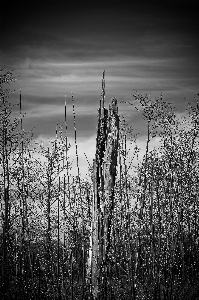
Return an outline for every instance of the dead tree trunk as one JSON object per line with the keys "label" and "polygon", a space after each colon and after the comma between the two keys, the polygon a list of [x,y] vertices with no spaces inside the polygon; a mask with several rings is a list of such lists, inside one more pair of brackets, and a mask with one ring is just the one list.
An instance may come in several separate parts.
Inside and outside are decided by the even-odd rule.
{"label": "dead tree trunk", "polygon": [[93,184],[94,190],[92,219],[92,249],[91,272],[91,278],[93,290],[93,295],[94,299],[97,299],[99,292],[99,286],[101,286],[104,292],[103,298],[107,299],[107,270],[108,258],[111,242],[111,237],[112,217],[114,206],[114,190],[116,173],[117,159],[117,154],[119,135],[119,122],[117,101],[114,97],[108,111],[104,106],[105,90],[105,83],[104,78],[105,72],[103,72],[102,87],[102,97],[100,104],[98,119],[98,129],[96,143],[96,152],[95,159],[93,163],[94,171]]}

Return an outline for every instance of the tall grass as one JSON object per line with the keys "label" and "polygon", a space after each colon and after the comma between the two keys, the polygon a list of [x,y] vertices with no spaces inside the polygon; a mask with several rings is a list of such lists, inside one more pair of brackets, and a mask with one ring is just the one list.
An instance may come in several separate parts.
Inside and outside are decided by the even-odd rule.
{"label": "tall grass", "polygon": [[[95,199],[100,187],[97,183],[97,161],[89,167],[90,179],[81,178],[79,168],[77,134],[74,99],[72,98],[74,125],[77,177],[71,175],[71,163],[68,157],[69,144],[67,135],[66,102],[63,126],[56,126],[55,139],[46,146],[42,144],[33,144],[31,136],[23,130],[22,97],[20,92],[19,117],[14,119],[11,105],[9,101],[9,90],[4,87],[6,83],[15,80],[12,72],[3,73],[1,68],[0,83],[0,93],[1,97],[0,108],[0,150],[1,172],[0,176],[1,190],[1,209],[0,258],[1,272],[0,277],[1,299],[197,299],[199,295],[199,192],[198,188],[199,176],[198,136],[199,106],[197,98],[195,105],[188,104],[188,119],[178,119],[171,105],[163,101],[162,96],[154,100],[145,95],[135,93],[134,98],[137,103],[136,107],[147,121],[147,140],[145,157],[139,161],[138,167],[134,167],[134,160],[140,151],[135,142],[137,137],[123,119],[119,116],[119,135],[117,147],[117,160],[113,162],[108,155],[109,144],[106,139],[103,146],[106,152],[106,158],[101,165],[103,172],[108,159],[115,172],[115,180],[111,182],[114,193],[110,192],[112,203],[107,214],[109,221],[106,234],[101,234],[105,241],[100,241],[94,232],[97,223],[103,224],[102,215],[96,215]],[[150,150],[150,142],[157,134],[161,139],[159,149]],[[99,252],[92,252],[100,243],[107,246],[108,252],[102,252],[103,259],[99,260]],[[105,90],[105,79],[103,75],[101,106],[104,110]],[[131,140],[134,146],[132,156],[127,146],[127,140]],[[105,195],[110,187],[102,183]],[[38,159],[37,152],[44,159]],[[99,120],[105,115],[100,114]],[[127,104],[134,107],[134,103]]]}

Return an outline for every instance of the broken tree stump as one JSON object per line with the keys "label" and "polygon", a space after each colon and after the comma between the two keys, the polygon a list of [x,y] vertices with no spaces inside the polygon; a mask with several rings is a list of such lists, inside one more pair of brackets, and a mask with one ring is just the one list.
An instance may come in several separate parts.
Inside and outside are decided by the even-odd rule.
{"label": "broken tree stump", "polygon": [[105,91],[105,82],[104,78],[105,72],[104,70],[102,81],[102,97],[100,101],[100,107],[98,111],[98,128],[96,142],[96,154],[93,163],[94,176],[93,177],[93,187],[94,191],[92,213],[92,242],[91,251],[92,255],[91,262],[91,280],[93,291],[93,295],[94,299],[97,299],[99,291],[99,285],[103,284],[105,293],[106,293],[106,271],[109,251],[111,243],[111,236],[112,218],[114,206],[114,190],[116,174],[119,133],[119,121],[117,99],[113,98],[108,110],[104,107]]}

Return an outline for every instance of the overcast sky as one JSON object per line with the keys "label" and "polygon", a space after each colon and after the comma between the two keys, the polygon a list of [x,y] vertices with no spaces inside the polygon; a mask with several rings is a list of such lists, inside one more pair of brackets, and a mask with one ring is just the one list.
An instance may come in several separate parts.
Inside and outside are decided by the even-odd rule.
{"label": "overcast sky", "polygon": [[[13,87],[16,93],[11,96],[12,103],[18,103],[20,88],[22,89],[23,109],[26,114],[23,125],[26,130],[34,128],[34,138],[40,140],[55,137],[55,129],[57,122],[64,122],[64,106],[66,94],[67,109],[68,137],[74,142],[74,136],[71,93],[73,93],[75,104],[78,150],[80,158],[80,171],[82,175],[86,174],[88,165],[83,154],[85,151],[91,164],[95,154],[97,117],[101,90],[102,73],[105,69],[106,96],[105,100],[106,108],[114,95],[118,100],[119,114],[124,116],[128,124],[134,127],[134,133],[139,133],[139,145],[145,145],[146,137],[146,124],[139,113],[129,105],[119,102],[124,101],[133,101],[132,93],[136,90],[143,93],[150,93],[152,98],[158,96],[163,92],[163,99],[172,103],[176,108],[178,115],[185,114],[186,102],[183,97],[190,102],[199,91],[199,37],[198,32],[199,24],[198,11],[195,2],[189,1],[135,1],[128,2],[90,1],[62,1],[1,1],[0,18],[0,64],[6,65],[6,70],[15,70],[14,75],[20,77]],[[74,146],[71,150],[71,157],[75,156]]]}

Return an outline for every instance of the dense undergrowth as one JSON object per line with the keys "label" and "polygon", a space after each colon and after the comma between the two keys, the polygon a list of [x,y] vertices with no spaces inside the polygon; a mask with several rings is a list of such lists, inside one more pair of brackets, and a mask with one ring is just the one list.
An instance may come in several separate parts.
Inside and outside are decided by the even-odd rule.
{"label": "dense undergrowth", "polygon": [[[199,165],[198,142],[199,120],[199,104],[196,99],[194,106],[189,103],[187,117],[178,119],[173,108],[160,97],[154,100],[135,92],[134,97],[138,104],[137,108],[147,121],[147,138],[145,155],[136,168],[133,164],[133,159],[139,151],[136,145],[136,136],[132,137],[132,128],[128,127],[124,120],[120,119],[120,142],[114,200],[113,223],[111,235],[111,248],[105,263],[107,267],[105,279],[99,289],[99,299],[199,299]],[[0,216],[0,260],[1,272],[0,277],[1,299],[93,299],[89,270],[89,258],[91,231],[93,191],[93,168],[89,166],[90,178],[85,179],[71,174],[71,164],[68,157],[67,123],[65,114],[65,122],[56,131],[55,140],[50,142],[48,147],[32,143],[31,135],[23,130],[21,108],[21,100],[19,104],[20,115],[13,119],[11,105],[9,101],[9,89],[5,89],[6,84],[15,80],[12,72],[3,72],[2,68],[0,78],[0,121],[0,161],[1,165],[0,184],[1,211]],[[149,143],[157,134],[161,139],[159,149],[149,150]],[[129,152],[126,146],[129,139],[134,142],[133,155]]]}

